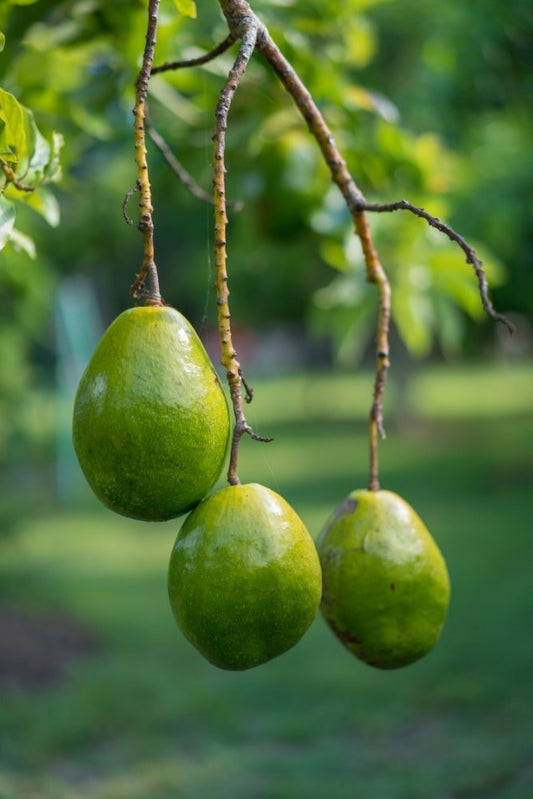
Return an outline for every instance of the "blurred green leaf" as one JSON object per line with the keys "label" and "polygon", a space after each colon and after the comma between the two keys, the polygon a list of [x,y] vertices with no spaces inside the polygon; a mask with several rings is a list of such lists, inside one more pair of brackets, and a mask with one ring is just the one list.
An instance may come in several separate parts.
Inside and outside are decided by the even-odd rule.
{"label": "blurred green leaf", "polygon": [[197,16],[197,12],[196,5],[194,0],[174,0],[174,3],[178,12],[183,16],[195,19]]}
{"label": "blurred green leaf", "polygon": [[36,259],[36,248],[34,240],[16,228],[13,228],[10,235],[9,244],[16,252],[24,253],[32,259]]}
{"label": "blurred green leaf", "polygon": [[6,38],[4,33],[0,31],[0,52],[2,52],[4,48],[5,44]]}
{"label": "blurred green leaf", "polygon": [[0,88],[0,119],[3,123],[4,129],[2,136],[3,143],[4,159],[12,165],[18,176],[23,176],[34,150],[35,140],[35,127],[32,114],[28,109],[24,108],[12,94]]}
{"label": "blurred green leaf", "polygon": [[0,249],[2,249],[11,236],[15,222],[16,212],[14,204],[2,195],[0,195]]}
{"label": "blurred green leaf", "polygon": [[46,188],[40,187],[39,190],[32,193],[27,198],[26,203],[41,216],[45,219],[50,226],[57,227],[60,220],[60,212],[59,205],[54,195]]}

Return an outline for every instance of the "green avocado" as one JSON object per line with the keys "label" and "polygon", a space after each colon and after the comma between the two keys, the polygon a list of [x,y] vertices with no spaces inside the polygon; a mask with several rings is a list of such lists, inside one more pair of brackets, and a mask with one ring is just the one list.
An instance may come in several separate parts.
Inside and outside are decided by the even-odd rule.
{"label": "green avocado", "polygon": [[400,496],[388,491],[355,490],[339,507],[317,541],[323,576],[322,615],[338,639],[358,658],[372,666],[383,669],[393,669],[405,666],[421,658],[433,648],[440,636],[448,609],[450,589],[449,578],[444,558],[419,516]]}
{"label": "green avocado", "polygon": [[318,610],[321,594],[321,572],[315,545],[301,519],[281,496],[258,483],[225,487],[206,499],[188,516],[179,532],[170,558],[168,582],[170,604],[177,624],[188,640],[213,664],[222,669],[242,670],[257,666],[279,655],[295,645],[311,624]]}
{"label": "green avocado", "polygon": [[118,316],[103,335],[81,379],[75,400],[73,419],[73,443],[84,475],[97,497],[113,511],[126,516],[148,521],[166,520],[183,514],[199,503],[218,479],[224,464],[230,432],[230,421],[227,401],[215,370],[200,340],[189,322],[176,310],[170,307],[145,306],[129,309]]}

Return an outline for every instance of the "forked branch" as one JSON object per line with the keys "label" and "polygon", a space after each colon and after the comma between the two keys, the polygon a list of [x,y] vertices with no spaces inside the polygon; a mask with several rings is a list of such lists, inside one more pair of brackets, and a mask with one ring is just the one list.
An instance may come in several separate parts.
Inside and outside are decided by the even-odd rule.
{"label": "forked branch", "polygon": [[490,299],[488,282],[483,268],[483,264],[473,248],[464,238],[448,225],[422,208],[414,205],[405,199],[397,202],[383,204],[369,203],[365,202],[363,206],[364,210],[372,212],[393,212],[399,210],[406,210],[418,217],[423,219],[432,227],[440,231],[461,248],[466,256],[466,262],[473,267],[478,283],[479,290],[482,306],[485,311],[490,317],[506,326],[510,333],[515,333],[515,327],[506,316],[496,311]]}
{"label": "forked branch", "polygon": [[368,203],[355,181],[335,143],[333,135],[311,95],[291,65],[278,48],[263,25],[254,14],[246,0],[219,0],[231,33],[237,38],[242,37],[252,24],[257,30],[256,47],[274,71],[300,111],[319,147],[330,172],[333,181],[341,191],[353,219],[355,230],[360,240],[365,261],[368,282],[376,284],[379,294],[379,305],[376,342],[376,373],[369,425],[370,463],[369,490],[379,490],[378,467],[378,439],[385,436],[383,420],[383,398],[389,366],[389,334],[391,303],[390,285],[373,243],[365,212],[407,210],[421,218],[456,242],[464,251],[467,262],[473,266],[478,282],[483,308],[494,319],[503,323],[512,331],[514,326],[504,316],[496,312],[488,296],[488,285],[482,263],[471,246],[450,227],[424,210],[405,201],[386,205],[377,205]]}
{"label": "forked branch", "polygon": [[273,69],[299,109],[316,141],[329,168],[333,182],[339,187],[352,216],[356,233],[360,240],[365,261],[367,281],[378,287],[379,302],[376,342],[376,374],[369,423],[369,458],[370,464],[368,486],[370,490],[379,490],[378,439],[385,436],[383,417],[383,397],[390,363],[389,354],[389,333],[391,306],[391,294],[389,281],[380,261],[373,243],[370,229],[364,212],[365,200],[336,145],[333,135],[307,89],[290,64],[265,30],[256,47]]}
{"label": "forked branch", "polygon": [[247,0],[218,0],[229,29],[229,36],[213,50],[197,59],[171,62],[152,69],[152,73],[205,63],[226,50],[236,41],[240,39],[240,49],[230,74],[222,89],[217,106],[214,142],[215,265],[219,331],[223,363],[225,367],[236,418],[228,477],[229,483],[238,483],[237,464],[239,442],[244,432],[258,439],[244,417],[242,390],[244,385],[248,402],[252,395],[243,379],[232,342],[228,298],[226,259],[226,230],[227,222],[225,188],[225,138],[229,108],[254,50],[258,50],[276,74],[300,111],[319,147],[334,182],[342,193],[353,220],[355,231],[360,240],[366,266],[366,279],[378,287],[379,303],[376,344],[376,375],[369,423],[370,455],[369,489],[379,490],[378,467],[378,439],[385,436],[383,421],[383,398],[389,366],[389,333],[391,306],[390,284],[376,252],[365,212],[388,212],[406,210],[423,219],[461,247],[477,278],[483,307],[489,316],[505,325],[512,331],[513,327],[507,318],[495,311],[488,295],[488,285],[481,261],[471,246],[449,226],[426,211],[404,200],[383,205],[369,203],[357,185],[336,145],[332,134],[310,93],[270,36],[266,28],[252,10]]}

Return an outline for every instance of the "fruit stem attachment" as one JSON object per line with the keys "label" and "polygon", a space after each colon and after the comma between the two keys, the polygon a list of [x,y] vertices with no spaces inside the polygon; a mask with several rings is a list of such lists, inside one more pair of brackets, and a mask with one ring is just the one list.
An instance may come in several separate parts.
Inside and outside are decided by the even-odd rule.
{"label": "fruit stem attachment", "polygon": [[358,233],[360,238],[365,256],[367,271],[367,281],[377,286],[379,292],[376,343],[376,369],[372,403],[369,421],[369,471],[368,490],[373,491],[380,491],[378,455],[378,441],[386,437],[383,420],[383,397],[390,363],[389,356],[389,333],[391,309],[391,289],[386,273],[380,262],[369,235],[368,223],[365,216],[361,212],[360,219],[356,221]]}
{"label": "fruit stem attachment", "polygon": [[240,484],[237,472],[238,456],[240,440],[244,434],[250,435],[254,440],[267,441],[271,440],[256,435],[245,419],[242,390],[244,385],[247,401],[251,400],[251,391],[243,380],[242,372],[233,343],[230,320],[226,240],[226,230],[228,222],[226,202],[225,173],[225,151],[228,114],[233,98],[254,50],[258,32],[258,26],[252,22],[242,36],[239,50],[233,66],[220,93],[216,109],[213,139],[214,145],[213,157],[214,223],[215,288],[217,297],[218,327],[221,351],[221,362],[224,367],[234,411],[235,419],[227,480],[232,485]]}
{"label": "fruit stem attachment", "polygon": [[[147,159],[146,138],[145,128],[146,122],[146,102],[156,40],[158,18],[159,0],[149,0],[148,11],[148,20],[145,44],[140,72],[136,82],[136,98],[133,110],[134,124],[134,147],[137,172],[136,189],[139,193],[140,218],[137,226],[143,237],[143,263],[129,294],[134,298],[146,296],[146,305],[163,305],[155,262],[153,232],[154,228],[152,215],[153,209]],[[148,285],[146,295],[143,289],[145,279]]]}

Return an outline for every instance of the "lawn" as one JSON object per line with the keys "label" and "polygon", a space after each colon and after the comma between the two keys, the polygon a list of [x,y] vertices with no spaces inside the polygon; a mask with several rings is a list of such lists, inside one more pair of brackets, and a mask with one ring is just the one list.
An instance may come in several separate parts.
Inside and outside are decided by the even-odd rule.
{"label": "lawn", "polygon": [[[451,609],[441,641],[429,656],[406,669],[384,673],[361,664],[343,649],[319,617],[295,649],[267,664],[243,673],[223,672],[206,663],[176,630],[166,599],[166,566],[179,521],[156,525],[139,523],[113,515],[86,494],[80,505],[21,520],[16,535],[0,538],[0,600],[3,605],[74,619],[94,640],[92,652],[74,661],[63,679],[29,690],[12,687],[0,694],[0,798],[5,799],[189,799],[358,799],[530,798],[533,794],[533,585],[530,496],[533,482],[533,366],[492,366],[432,369],[413,380],[401,417],[388,408],[388,437],[381,447],[382,485],[403,495],[423,517],[447,559],[452,582]],[[258,383],[249,416],[258,433],[276,436],[270,445],[242,442],[241,478],[265,483],[292,502],[314,537],[345,494],[366,482],[365,417],[369,403],[370,375],[282,378]]]}

